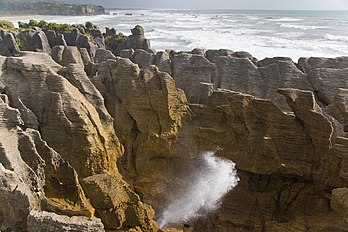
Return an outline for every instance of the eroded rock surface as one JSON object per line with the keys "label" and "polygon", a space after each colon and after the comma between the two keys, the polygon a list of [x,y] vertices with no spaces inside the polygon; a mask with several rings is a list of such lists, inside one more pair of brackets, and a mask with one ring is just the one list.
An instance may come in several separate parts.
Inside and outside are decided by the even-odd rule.
{"label": "eroded rock surface", "polygon": [[[28,231],[44,231],[52,230],[59,231],[73,230],[78,231],[104,231],[102,223],[87,218],[98,217],[104,222],[105,218],[93,205],[96,196],[101,201],[106,197],[107,189],[100,190],[101,195],[97,196],[85,194],[87,190],[83,189],[80,184],[82,178],[86,178],[107,172],[105,178],[98,180],[97,184],[103,185],[113,181],[115,188],[124,189],[117,197],[122,198],[133,197],[138,198],[138,202],[131,201],[127,203],[130,208],[136,207],[137,212],[142,212],[142,218],[135,213],[131,224],[122,224],[116,229],[121,230],[135,229],[145,227],[150,231],[156,231],[156,223],[152,220],[153,214],[152,208],[141,203],[138,196],[129,189],[118,172],[115,159],[123,154],[123,147],[119,142],[113,128],[113,120],[105,109],[102,96],[90,81],[80,64],[71,64],[64,68],[57,64],[45,53],[23,53],[21,57],[9,58],[0,57],[2,72],[0,78],[0,135],[0,186],[1,196],[0,200],[1,230]],[[115,210],[121,210],[120,205],[114,205]],[[47,211],[52,213],[46,213],[41,211]],[[66,216],[75,216],[70,218]]]}
{"label": "eroded rock surface", "polygon": [[[125,147],[126,155],[122,160],[125,175],[129,175],[128,179],[146,202],[150,203],[160,212],[164,202],[171,197],[160,194],[165,190],[170,193],[177,180],[182,181],[186,179],[181,175],[191,168],[192,159],[204,151],[211,150],[218,150],[217,154],[235,161],[242,178],[241,183],[225,200],[221,211],[209,221],[197,222],[195,231],[213,231],[238,229],[242,231],[278,231],[284,229],[291,231],[306,230],[312,231],[331,230],[344,231],[347,225],[343,217],[338,215],[330,206],[331,189],[345,187],[347,183],[347,172],[346,106],[345,102],[347,90],[344,59],[329,60],[326,68],[311,67],[309,72],[301,70],[290,58],[275,58],[258,61],[248,53],[223,51],[209,52],[209,60],[203,54],[195,51],[190,53],[170,53],[162,60],[168,60],[166,68],[168,73],[172,72],[176,87],[182,88],[187,98],[186,108],[174,137],[164,137],[162,133],[156,133],[157,138],[151,135],[151,131],[158,131],[157,121],[148,119],[153,117],[141,92],[149,90],[145,83],[141,85],[142,75],[153,66],[142,71],[129,63],[127,68],[116,64],[124,64],[127,60],[101,65],[97,76],[93,77],[93,81],[106,100],[106,107],[115,120],[115,129]],[[134,76],[132,84],[123,85],[127,79],[123,76]],[[159,66],[163,56],[163,53],[156,56],[155,61]],[[146,142],[140,138],[147,133]],[[125,88],[128,92],[127,98],[123,93]],[[139,65],[143,66],[144,61],[138,60]],[[123,118],[118,123],[116,118]],[[127,112],[121,116],[120,112]]]}
{"label": "eroded rock surface", "polygon": [[[303,58],[296,64],[291,59],[282,57],[270,58],[259,61],[246,52],[195,49],[190,52],[163,51],[157,53],[151,49],[141,27],[135,27],[128,38],[120,37],[115,30],[107,29],[105,42],[101,39],[95,53],[88,48],[88,40],[76,31],[63,34],[68,46],[57,46],[52,49],[53,60],[45,53],[16,53],[19,57],[0,57],[0,191],[0,229],[29,230],[40,224],[42,231],[54,228],[60,231],[69,228],[88,231],[103,231],[102,223],[106,231],[157,231],[157,224],[153,221],[154,213],[150,205],[160,214],[165,206],[175,198],[192,169],[196,168],[195,162],[204,151],[216,151],[216,155],[235,161],[241,181],[224,199],[220,211],[182,227],[192,231],[347,231],[348,134],[348,64],[346,58]],[[103,42],[108,47],[113,40],[118,41],[112,52],[103,48]],[[95,38],[101,36],[97,29],[92,28]],[[86,222],[82,225],[75,220]],[[91,219],[96,216],[100,221]]]}

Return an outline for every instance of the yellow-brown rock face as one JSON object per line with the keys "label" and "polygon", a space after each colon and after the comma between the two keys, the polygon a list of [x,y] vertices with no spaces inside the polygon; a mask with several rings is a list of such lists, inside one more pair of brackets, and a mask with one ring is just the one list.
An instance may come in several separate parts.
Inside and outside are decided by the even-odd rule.
{"label": "yellow-brown rock face", "polygon": [[[50,57],[42,53],[23,53],[21,57],[1,58],[2,72],[0,78],[1,107],[0,120],[0,143],[1,179],[0,183],[1,197],[0,204],[1,230],[14,229],[18,231],[26,231],[28,214],[31,214],[27,230],[32,230],[34,224],[40,225],[39,221],[43,218],[47,219],[37,231],[42,231],[53,228],[59,224],[58,228],[84,228],[89,231],[104,231],[104,227],[100,221],[92,219],[83,226],[77,220],[86,221],[88,217],[99,217],[103,223],[110,217],[117,217],[123,208],[118,204],[112,204],[111,208],[115,210],[106,216],[100,213],[99,209],[95,212],[95,201],[105,201],[110,190],[106,188],[102,188],[99,195],[85,194],[91,188],[85,183],[86,190],[81,187],[80,183],[82,178],[89,178],[103,173],[103,178],[96,180],[95,184],[102,186],[112,183],[114,189],[125,189],[118,192],[117,199],[135,198],[139,200],[126,202],[130,209],[124,211],[132,216],[132,223],[119,225],[118,229],[126,229],[146,227],[156,232],[156,225],[152,218],[154,213],[150,207],[143,204],[135,193],[128,189],[117,169],[116,158],[122,155],[123,148],[113,130],[113,120],[105,109],[103,98],[91,82],[80,66],[70,66],[63,68],[56,64]],[[78,216],[73,219],[64,221],[64,217],[55,216],[55,214]],[[131,209],[136,209],[136,213],[131,214]],[[44,213],[46,211],[53,212],[53,214]]]}

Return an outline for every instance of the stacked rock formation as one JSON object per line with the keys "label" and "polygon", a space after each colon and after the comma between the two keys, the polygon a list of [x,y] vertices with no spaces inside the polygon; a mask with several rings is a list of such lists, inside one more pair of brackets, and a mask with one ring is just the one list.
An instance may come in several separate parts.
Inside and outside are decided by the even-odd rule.
{"label": "stacked rock formation", "polygon": [[[194,164],[194,160],[204,151],[216,151],[217,155],[235,161],[241,183],[224,199],[220,212],[187,224],[195,231],[346,231],[348,224],[347,154],[348,150],[347,120],[348,76],[348,58],[301,58],[296,64],[289,58],[275,57],[259,61],[247,52],[235,52],[228,50],[194,50],[190,52],[156,51],[152,50],[141,29],[136,26],[131,37],[126,38],[124,47],[115,45],[119,52],[110,51],[100,46],[93,52],[84,47],[69,46],[63,43],[55,46],[48,40],[51,49],[40,52],[20,52],[10,34],[8,41],[12,41],[6,52],[14,57],[0,57],[0,108],[0,222],[2,230],[11,229],[21,231],[48,230],[103,231],[103,227],[108,231],[157,231],[152,206],[159,216]],[[110,28],[106,34],[117,36]],[[14,47],[16,52],[8,52]]]}

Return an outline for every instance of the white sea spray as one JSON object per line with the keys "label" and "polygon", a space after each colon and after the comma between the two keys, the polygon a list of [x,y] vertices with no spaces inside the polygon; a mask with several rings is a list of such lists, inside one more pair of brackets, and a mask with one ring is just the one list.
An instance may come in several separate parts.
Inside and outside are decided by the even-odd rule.
{"label": "white sea spray", "polygon": [[196,168],[196,170],[192,170],[193,175],[189,175],[186,181],[188,184],[187,188],[182,191],[177,198],[170,202],[163,212],[158,220],[158,224],[162,228],[168,225],[179,224],[208,214],[218,209],[221,205],[223,197],[238,184],[239,179],[235,168],[235,164],[230,160],[218,157],[212,152],[205,152],[202,157],[199,164]]}

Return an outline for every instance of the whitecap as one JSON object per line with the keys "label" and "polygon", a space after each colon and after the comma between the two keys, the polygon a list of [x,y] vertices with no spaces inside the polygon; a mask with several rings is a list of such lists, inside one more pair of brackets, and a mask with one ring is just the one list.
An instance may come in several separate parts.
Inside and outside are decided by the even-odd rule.
{"label": "whitecap", "polygon": [[282,22],[290,22],[301,21],[304,19],[298,18],[286,17],[282,17],[280,18],[266,18],[267,21]]}
{"label": "whitecap", "polygon": [[329,34],[326,34],[322,37],[325,39],[331,41],[346,42],[348,42],[348,36],[338,36]]}
{"label": "whitecap", "polygon": [[303,30],[307,30],[324,29],[328,27],[324,26],[319,26],[307,25],[291,24],[280,24],[280,27],[287,28],[291,28]]}

